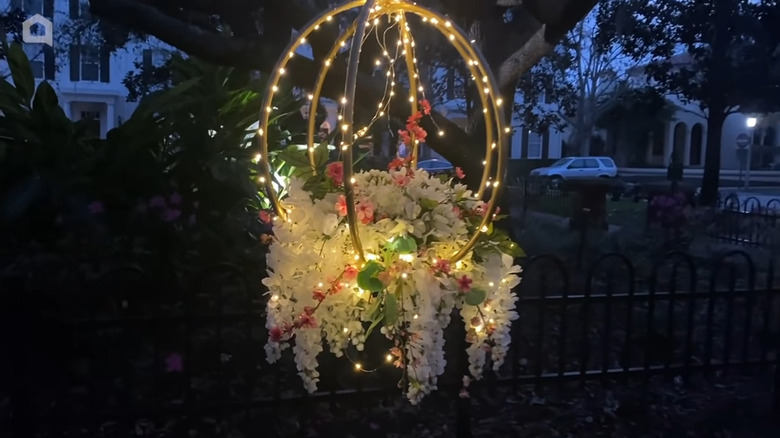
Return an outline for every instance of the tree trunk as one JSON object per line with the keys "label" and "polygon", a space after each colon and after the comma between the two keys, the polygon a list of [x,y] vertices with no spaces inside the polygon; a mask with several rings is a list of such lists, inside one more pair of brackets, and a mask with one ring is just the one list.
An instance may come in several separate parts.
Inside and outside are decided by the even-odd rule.
{"label": "tree trunk", "polygon": [[708,127],[705,158],[704,172],[702,181],[700,202],[704,205],[713,205],[716,201],[718,196],[719,182],[719,175],[721,164],[721,154],[722,132],[725,119],[725,108],[716,108],[712,107],[708,109],[707,125]]}

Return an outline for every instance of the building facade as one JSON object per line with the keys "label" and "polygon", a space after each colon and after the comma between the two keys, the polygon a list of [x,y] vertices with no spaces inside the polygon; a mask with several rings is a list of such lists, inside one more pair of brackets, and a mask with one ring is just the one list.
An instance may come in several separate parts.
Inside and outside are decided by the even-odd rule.
{"label": "building facade", "polygon": [[[145,42],[132,44],[111,53],[105,48],[93,42],[94,38],[74,39],[74,24],[88,18],[88,0],[11,0],[10,9],[22,9],[28,18],[39,14],[52,22],[53,36],[53,47],[39,43],[23,43],[37,83],[46,79],[57,92],[60,104],[68,117],[74,120],[87,119],[91,121],[93,134],[102,137],[110,130],[126,121],[137,106],[137,102],[127,102],[127,90],[123,82],[127,73],[137,70],[136,65],[161,65],[170,55],[172,48],[152,38]],[[6,60],[0,60],[0,74],[6,75],[8,68]]]}
{"label": "building facade", "polygon": [[[649,166],[667,167],[675,151],[686,168],[695,169],[704,167],[709,129],[705,115],[697,102],[683,102],[677,95],[666,95],[667,100],[676,108],[673,114],[658,133],[660,137],[648,139],[646,162]],[[728,115],[724,122],[720,144],[721,170],[738,170],[747,168],[748,155],[737,146],[737,137],[748,136],[751,147],[751,170],[780,170],[780,142],[778,138],[780,127],[780,113],[760,114],[748,114],[738,112]],[[629,79],[633,85],[639,87],[647,85],[647,79],[642,68],[636,68],[629,71]],[[680,54],[672,58],[672,64],[683,64],[691,62],[690,55]],[[755,118],[757,123],[755,127],[749,127],[747,122],[749,118]]]}

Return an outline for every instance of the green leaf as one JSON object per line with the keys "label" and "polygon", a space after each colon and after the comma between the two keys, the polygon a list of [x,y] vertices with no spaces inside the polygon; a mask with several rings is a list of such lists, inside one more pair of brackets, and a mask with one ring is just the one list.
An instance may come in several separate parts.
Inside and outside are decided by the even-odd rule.
{"label": "green leaf", "polygon": [[373,318],[379,309],[382,300],[378,297],[376,297],[371,304],[367,310],[367,314],[369,318]]}
{"label": "green leaf", "polygon": [[310,163],[307,155],[305,151],[296,149],[295,147],[288,147],[278,152],[277,158],[283,160],[287,164],[299,168],[310,167]]}
{"label": "green leaf", "polygon": [[323,142],[315,147],[314,153],[314,157],[315,167],[318,169],[324,168],[328,161],[329,156],[329,152],[327,147],[329,143]]}
{"label": "green leaf", "polygon": [[58,99],[56,93],[49,83],[43,80],[39,85],[33,101],[33,108],[37,110],[41,110],[47,113],[51,113],[57,108],[59,108]]}
{"label": "green leaf", "polygon": [[420,204],[423,209],[426,210],[432,210],[437,207],[439,203],[433,200],[425,198],[424,198],[420,200]]}
{"label": "green leaf", "polygon": [[360,288],[367,291],[374,292],[380,291],[384,289],[384,284],[375,276],[384,270],[379,263],[370,260],[363,269],[357,274],[357,283]]}
{"label": "green leaf", "polygon": [[[374,318],[372,321],[371,325],[369,327],[366,332],[366,337],[370,336],[370,335],[376,326],[384,319],[384,315],[382,313],[378,313]],[[382,300],[377,299],[376,301],[377,303],[381,301]]]}
{"label": "green leaf", "polygon": [[465,300],[466,304],[473,306],[477,306],[484,302],[486,298],[486,292],[481,289],[473,288],[468,292],[467,292],[465,296]]}
{"label": "green leaf", "polygon": [[353,163],[353,166],[355,166],[358,164],[364,159],[372,153],[370,152],[366,152],[362,153],[357,157]]}
{"label": "green leaf", "polygon": [[514,242],[508,240],[503,242],[499,245],[499,250],[504,253],[513,257],[526,257],[526,253],[524,251],[519,245]]}
{"label": "green leaf", "polygon": [[391,326],[395,324],[398,318],[398,309],[397,300],[395,296],[388,292],[385,296],[384,317],[384,326]]}
{"label": "green leaf", "polygon": [[395,239],[392,243],[392,248],[396,251],[402,254],[407,254],[416,253],[418,249],[417,244],[414,238],[410,236],[403,236]]}
{"label": "green leaf", "polygon": [[29,60],[20,43],[15,42],[11,44],[7,58],[15,88],[28,106],[32,99],[35,89],[34,77],[32,71]]}

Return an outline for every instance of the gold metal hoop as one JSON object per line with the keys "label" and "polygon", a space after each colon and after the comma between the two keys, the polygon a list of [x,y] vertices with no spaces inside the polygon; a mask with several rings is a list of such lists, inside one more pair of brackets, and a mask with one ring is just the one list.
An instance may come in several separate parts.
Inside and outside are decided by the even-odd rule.
{"label": "gold metal hoop", "polygon": [[[457,261],[465,257],[478,241],[482,232],[486,232],[495,212],[506,170],[506,162],[508,158],[508,139],[511,129],[507,127],[496,81],[482,55],[472,46],[463,30],[440,14],[404,0],[355,0],[339,6],[312,19],[301,31],[300,37],[290,42],[273,69],[269,82],[269,89],[264,98],[257,137],[261,152],[260,180],[277,215],[286,220],[287,212],[280,202],[272,185],[272,176],[269,162],[267,134],[273,99],[290,60],[295,56],[295,52],[311,34],[340,14],[358,7],[362,8],[356,21],[342,34],[328,53],[316,79],[312,92],[308,97],[311,103],[307,128],[307,146],[310,162],[314,171],[314,156],[315,116],[323,85],[332,61],[348,40],[352,39],[349,55],[345,85],[343,120],[340,128],[345,141],[341,148],[344,167],[344,186],[347,205],[347,216],[352,243],[361,260],[365,260],[359,236],[354,197],[352,162],[352,148],[354,103],[361,48],[369,20],[396,14],[400,25],[410,86],[410,102],[413,114],[417,110],[418,98],[415,82],[417,75],[412,47],[413,42],[407,26],[405,13],[412,13],[433,26],[444,35],[467,62],[467,67],[475,82],[484,113],[486,130],[486,152],[482,177],[476,192],[477,198],[482,198],[487,189],[492,188],[485,213],[477,231],[469,240],[450,260]],[[418,156],[418,142],[412,141],[411,166],[416,168]]]}

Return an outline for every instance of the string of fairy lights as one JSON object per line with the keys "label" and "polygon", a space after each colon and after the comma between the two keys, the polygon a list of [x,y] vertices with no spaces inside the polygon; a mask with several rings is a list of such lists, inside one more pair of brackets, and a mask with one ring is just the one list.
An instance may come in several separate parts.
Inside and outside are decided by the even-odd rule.
{"label": "string of fairy lights", "polygon": [[[306,147],[312,169],[316,173],[315,158],[316,114],[327,75],[335,65],[340,54],[348,49],[347,79],[344,94],[339,101],[338,127],[342,132],[339,150],[344,166],[344,184],[348,207],[348,223],[356,260],[364,262],[371,254],[364,254],[357,231],[353,193],[352,147],[354,142],[364,137],[377,121],[386,118],[390,130],[391,105],[397,94],[400,64],[405,64],[411,114],[417,113],[419,101],[426,99],[415,50],[416,46],[406,14],[418,15],[423,25],[430,25],[446,38],[466,61],[466,66],[472,81],[478,84],[475,88],[482,108],[486,130],[486,153],[481,180],[476,192],[477,198],[482,198],[488,189],[492,189],[482,221],[477,228],[482,232],[487,232],[497,206],[499,183],[506,169],[508,135],[512,131],[506,124],[496,82],[481,54],[476,51],[464,32],[444,16],[415,4],[402,0],[353,0],[336,7],[312,19],[288,45],[272,71],[269,80],[269,92],[265,94],[256,138],[260,151],[255,158],[259,168],[258,182],[263,185],[276,215],[274,219],[290,222],[288,215],[291,210],[280,202],[274,189],[268,150],[268,126],[273,110],[273,98],[280,90],[280,82],[287,72],[288,63],[296,56],[297,49],[307,44],[309,38],[326,25],[335,26],[340,14],[362,7],[360,15],[337,39],[325,56],[308,98],[310,104]],[[360,48],[372,34],[376,40],[382,55],[374,60],[375,73],[384,73],[386,80],[382,95],[376,104],[374,114],[364,126],[354,131],[353,120],[357,65],[360,59]],[[451,257],[451,262],[458,263],[477,243],[480,233],[475,233],[465,245]],[[412,138],[411,167],[416,168],[419,153],[420,139]],[[347,355],[357,371],[373,372],[377,369],[367,369]],[[445,131],[431,118],[439,137],[445,137]],[[388,36],[395,31],[397,35],[394,43],[388,43]],[[393,356],[388,354],[384,359],[393,363]]]}

